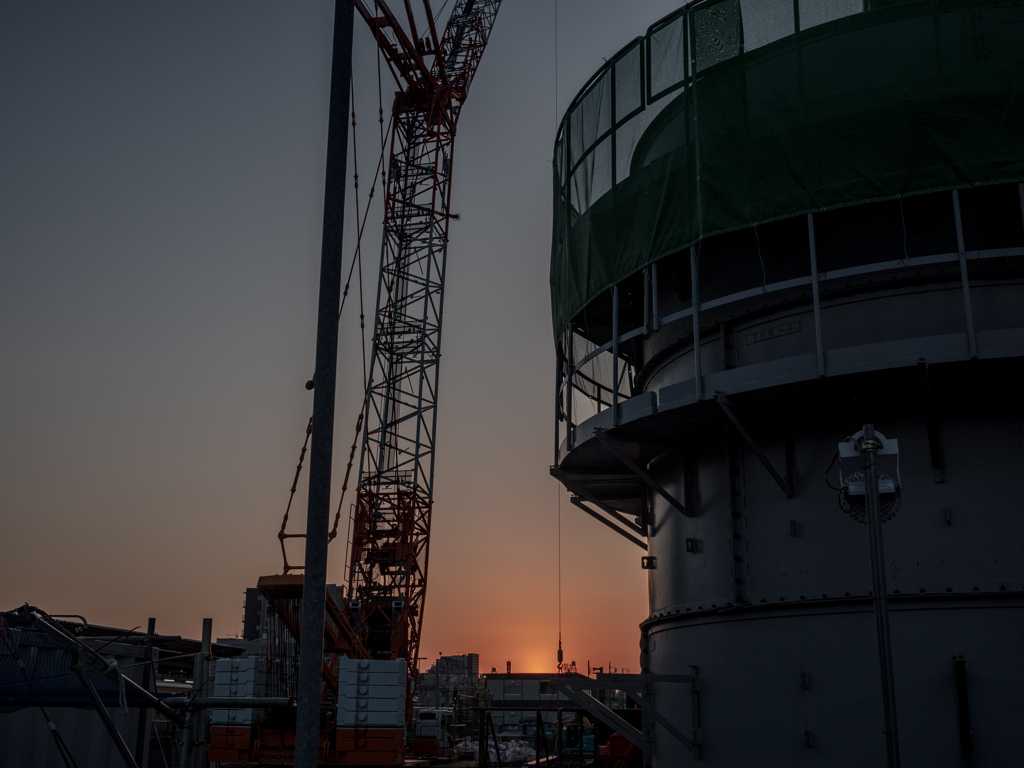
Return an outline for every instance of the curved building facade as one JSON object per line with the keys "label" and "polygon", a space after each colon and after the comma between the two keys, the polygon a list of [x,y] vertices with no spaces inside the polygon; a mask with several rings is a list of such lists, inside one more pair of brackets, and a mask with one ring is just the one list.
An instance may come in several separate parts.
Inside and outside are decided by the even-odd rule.
{"label": "curved building facade", "polygon": [[[641,659],[658,716],[644,726],[648,764],[663,768],[698,761],[709,766],[882,766],[895,745],[902,766],[999,766],[1019,763],[1018,718],[1024,707],[1024,406],[1024,2],[985,0],[709,0],[679,9],[622,50],[580,91],[562,122],[555,148],[555,205],[551,281],[558,378],[554,473],[574,495],[573,502],[632,542],[649,577],[649,617],[641,627]],[[850,437],[871,423],[892,442],[877,457],[884,548],[874,561],[884,580],[887,606],[875,594],[866,512],[871,488]]]}

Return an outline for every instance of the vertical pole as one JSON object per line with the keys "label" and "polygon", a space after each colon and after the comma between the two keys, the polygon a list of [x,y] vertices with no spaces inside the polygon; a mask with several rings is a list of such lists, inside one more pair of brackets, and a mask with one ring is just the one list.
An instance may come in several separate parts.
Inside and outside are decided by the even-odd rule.
{"label": "vertical pole", "polygon": [[344,206],[347,166],[348,118],[354,0],[336,0],[334,25],[319,295],[309,487],[306,531],[297,700],[295,768],[315,768],[318,764],[327,557],[337,358],[338,314],[340,301]]}
{"label": "vertical pole", "polygon": [[[148,739],[151,714],[148,707],[139,707],[138,712],[138,720],[135,755],[136,762],[140,765],[148,765]],[[155,618],[148,618],[147,639],[145,649],[141,685],[145,690],[150,691],[151,683],[151,665],[153,657],[153,650],[152,637],[155,633]]]}
{"label": "vertical pole", "polygon": [[553,466],[559,466],[560,433],[560,420],[559,415],[565,415],[561,400],[562,377],[564,354],[558,354],[556,349],[556,387],[555,394],[556,398],[555,407],[554,453],[553,462]]}
{"label": "vertical pole", "polygon": [[900,768],[893,663],[885,578],[881,512],[876,470],[875,452],[881,448],[872,424],[864,424],[863,436],[859,444],[865,479],[865,501],[868,521],[874,607],[880,664],[884,711],[887,758],[887,768]]}
{"label": "vertical pole", "polygon": [[613,371],[612,404],[612,426],[619,426],[619,410],[618,406],[619,396],[619,289],[617,284],[612,287],[612,339]]}
{"label": "vertical pole", "polygon": [[1024,223],[1024,182],[1020,182],[1018,186],[1018,192],[1019,196],[1020,206],[1022,217],[1022,223]]}
{"label": "vertical pole", "polygon": [[[197,740],[197,735],[205,733],[203,727],[205,713],[201,710],[192,710],[185,711],[186,722],[182,730],[179,758],[179,768],[192,768],[195,762],[193,749]],[[192,691],[194,696],[199,694],[203,689],[207,681],[207,665],[211,650],[212,634],[212,619],[204,617],[200,652],[194,654],[193,661]]]}
{"label": "vertical pole", "polygon": [[645,336],[650,333],[651,325],[650,317],[651,313],[651,288],[650,267],[645,267],[643,271],[644,300],[643,315],[643,332]]}
{"label": "vertical pole", "polygon": [[660,316],[658,300],[658,291],[659,287],[657,262],[651,265],[651,290],[652,312],[653,330],[657,332],[660,328]]}
{"label": "vertical pole", "polygon": [[541,715],[541,711],[537,710],[535,714],[535,765],[540,765],[541,749],[541,740],[543,737],[543,727]]}
{"label": "vertical pole", "polygon": [[703,399],[703,390],[701,366],[699,313],[698,268],[695,247],[691,246],[690,251],[691,283],[691,305],[693,329],[693,347],[694,369],[695,393],[697,400]]}
{"label": "vertical pole", "polygon": [[564,747],[563,742],[563,725],[562,710],[560,707],[557,711],[557,724],[556,743],[555,743],[558,761],[561,761],[562,752]]}
{"label": "vertical pole", "polygon": [[478,764],[479,768],[484,768],[488,765],[486,739],[487,735],[486,730],[486,710],[482,707],[478,709],[478,737],[477,741],[478,747]]}
{"label": "vertical pole", "polygon": [[959,262],[965,306],[965,311],[970,358],[975,359],[977,355],[976,337],[974,323],[966,261],[964,238],[958,190],[952,190],[957,239]]}
{"label": "vertical pole", "polygon": [[566,325],[566,368],[565,407],[567,442],[567,449],[572,450],[574,446],[574,428],[572,418],[574,363],[574,341],[571,321]]}
{"label": "vertical pole", "polygon": [[818,371],[818,376],[826,376],[825,358],[823,348],[821,316],[820,293],[818,268],[813,214],[807,214],[809,245],[814,318]]}

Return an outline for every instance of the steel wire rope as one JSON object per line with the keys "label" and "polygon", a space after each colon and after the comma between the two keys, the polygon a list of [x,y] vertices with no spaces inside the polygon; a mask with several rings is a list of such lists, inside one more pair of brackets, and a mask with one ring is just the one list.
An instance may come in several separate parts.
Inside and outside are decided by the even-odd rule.
{"label": "steel wire rope", "polygon": [[[394,116],[390,119],[386,131],[384,126],[382,85],[381,50],[378,44],[377,49],[378,118],[380,137],[380,150],[377,169],[367,202],[367,207],[359,227],[357,240],[358,276],[360,288],[360,322],[362,349],[362,364],[364,387],[360,411],[357,421],[339,504],[330,541],[336,533],[345,494],[354,457],[354,451],[362,429],[366,414],[366,408],[370,385],[369,375],[367,369],[365,338],[365,316],[361,251],[361,238],[369,213],[370,205],[379,175],[383,174],[383,161],[386,149],[386,136],[390,134]],[[346,546],[343,564],[343,580],[351,585],[351,567],[349,561],[354,523],[355,505],[351,505],[346,528]],[[353,98],[353,154],[355,158],[355,111]],[[379,12],[379,3],[374,0],[375,13]],[[358,217],[358,196],[356,205]],[[382,180],[382,187],[387,183]]]}
{"label": "steel wire rope", "polygon": [[[357,136],[356,129],[355,84],[353,75],[350,82],[351,102],[351,110],[353,177],[357,239],[355,251],[339,309],[339,321],[348,293],[354,268],[359,264],[358,279],[360,306],[360,326],[362,371],[364,387],[367,380],[365,338],[365,327],[363,311],[363,289],[361,259],[361,246],[362,232],[360,208]],[[338,505],[332,527],[328,535],[328,545],[336,538],[343,504],[348,485],[355,452],[365,413],[365,397],[356,418],[353,441],[351,446]],[[347,561],[349,541],[347,539],[345,559]],[[369,208],[371,196],[367,202],[367,212]],[[374,189],[376,184],[376,172],[374,182]]]}
{"label": "steel wire rope", "polygon": [[[354,259],[348,279],[351,283],[352,269],[358,265],[357,278],[359,289],[361,355],[364,392],[355,428],[338,506],[332,528],[328,537],[328,544],[337,536],[341,513],[354,461],[354,457],[365,417],[366,397],[369,387],[369,375],[367,370],[366,351],[365,308],[363,284],[361,242],[377,181],[383,170],[383,161],[385,146],[382,141],[381,151],[370,192],[368,196],[366,209],[360,218],[360,205],[358,191],[358,169],[356,137],[356,118],[353,81],[352,123],[354,178],[357,227],[357,239]],[[347,564],[351,539],[347,532],[346,541],[345,563]],[[348,290],[347,282],[342,304],[342,309]],[[350,528],[353,517],[350,512],[349,523]],[[382,118],[382,108],[380,112]]]}
{"label": "steel wire rope", "polygon": [[[558,630],[558,672],[562,673],[563,663],[562,638],[562,592],[561,543],[561,487],[556,478],[557,524],[557,620]],[[554,0],[554,121],[556,136],[558,128],[558,4],[558,0]],[[572,352],[570,349],[569,353],[570,368],[571,366]],[[554,172],[560,176],[560,169],[556,168]],[[570,381],[570,396],[572,396],[572,385]],[[570,337],[570,346],[573,339]]]}
{"label": "steel wire rope", "polygon": [[434,22],[436,23],[439,18],[448,4],[449,0],[445,0],[441,7],[434,16]]}
{"label": "steel wire rope", "polygon": [[[354,450],[358,440],[365,411],[365,393],[368,387],[365,346],[365,324],[361,256],[361,242],[377,182],[384,176],[383,164],[384,156],[384,136],[390,133],[391,124],[390,120],[386,133],[383,128],[383,113],[381,108],[380,114],[382,143],[381,152],[374,175],[374,180],[368,196],[366,209],[360,220],[358,189],[358,171],[356,157],[356,141],[353,133],[354,181],[356,196],[356,214],[357,228],[356,245],[340,304],[338,315],[339,323],[343,312],[350,288],[351,282],[357,263],[359,267],[360,324],[362,336],[364,391],[363,404],[358,415],[353,443],[342,489],[342,496],[332,529],[328,536],[328,544],[336,537],[340,514],[354,456]],[[289,565],[285,548],[285,540],[289,538],[303,538],[306,534],[288,534],[286,528],[312,431],[312,415],[307,424],[305,438],[303,443],[278,536],[281,547],[284,573],[303,567]],[[355,126],[354,78],[350,84],[352,119]],[[378,64],[378,80],[380,75]]]}

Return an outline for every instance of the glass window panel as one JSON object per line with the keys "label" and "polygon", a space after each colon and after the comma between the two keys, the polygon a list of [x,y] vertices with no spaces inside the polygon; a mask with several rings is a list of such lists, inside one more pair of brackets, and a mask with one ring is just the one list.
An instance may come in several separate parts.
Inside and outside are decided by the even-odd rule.
{"label": "glass window panel", "polygon": [[680,15],[675,19],[651,33],[649,38],[650,66],[650,96],[652,100],[685,79],[687,68],[685,49],[685,15]]}
{"label": "glass window panel", "polygon": [[616,146],[616,172],[615,179],[616,183],[622,183],[630,174],[632,158],[638,142],[648,123],[644,118],[647,112],[642,112],[624,123],[617,128],[614,135]]}
{"label": "glass window panel", "polygon": [[582,105],[578,104],[573,110],[570,115],[569,124],[569,131],[570,149],[568,167],[570,170],[584,154],[584,139],[585,135],[584,122],[584,113],[582,109]]}
{"label": "glass window panel", "polygon": [[801,30],[808,29],[815,26],[852,15],[863,12],[864,8],[864,0],[799,0],[799,6],[800,26]]}
{"label": "glass window panel", "polygon": [[743,27],[743,42],[745,50],[750,51],[795,33],[793,0],[741,0],[741,12]]}
{"label": "glass window panel", "polygon": [[608,192],[612,186],[612,174],[611,137],[607,137],[599,144],[595,148],[591,157],[593,158],[591,191],[590,198],[592,203]]}
{"label": "glass window panel", "polygon": [[[648,108],[636,118],[640,132],[638,140],[639,147],[633,154],[640,153],[634,160],[634,165],[638,168],[646,167],[659,158],[677,149],[685,143],[687,134],[688,102],[689,92],[684,92],[671,99],[665,99]],[[652,128],[655,118],[659,118],[658,125]]]}
{"label": "glass window panel", "polygon": [[595,139],[599,136],[610,130],[612,118],[611,101],[611,82],[612,72],[609,66],[591,89],[586,98],[589,108],[592,112]]}
{"label": "glass window panel", "polygon": [[598,199],[609,191],[612,185],[611,148],[611,137],[605,137],[583,160],[572,175],[571,184],[572,205],[578,213],[584,213]]}
{"label": "glass window panel", "polygon": [[741,41],[741,28],[739,6],[739,0],[725,0],[710,6],[699,5],[693,12],[696,52],[696,66],[698,72],[734,57],[740,53]]}
{"label": "glass window panel", "polygon": [[609,67],[591,87],[574,108],[570,118],[571,148],[570,168],[590,149],[599,137],[611,128],[611,68]]}
{"label": "glass window panel", "polygon": [[584,213],[589,206],[589,175],[586,168],[588,161],[585,160],[571,177],[570,184],[570,192],[571,206],[574,212],[578,215]]}
{"label": "glass window panel", "polygon": [[614,65],[615,81],[615,120],[620,121],[642,106],[641,54],[642,46],[638,43],[634,47],[616,61]]}
{"label": "glass window panel", "polygon": [[570,198],[572,209],[578,214],[582,214],[589,208],[590,200],[589,192],[590,188],[591,168],[593,160],[592,154],[585,157],[570,177]]}

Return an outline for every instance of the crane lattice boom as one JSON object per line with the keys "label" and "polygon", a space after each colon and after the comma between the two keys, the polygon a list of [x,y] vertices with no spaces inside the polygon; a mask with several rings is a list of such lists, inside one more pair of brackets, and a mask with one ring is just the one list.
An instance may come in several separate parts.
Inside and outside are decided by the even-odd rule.
{"label": "crane lattice boom", "polygon": [[444,286],[450,210],[453,147],[457,122],[502,0],[457,0],[441,40],[437,36],[428,0],[424,0],[429,30],[419,38],[409,0],[404,0],[412,35],[407,34],[386,4],[377,0],[374,13],[359,0],[356,8],[373,30],[380,48],[400,87],[393,104],[393,122],[385,206],[384,234],[370,372],[350,562],[349,611],[354,628],[374,658],[407,659],[410,679],[415,680],[425,600],[433,491],[436,415]]}

